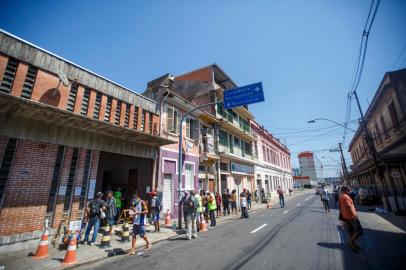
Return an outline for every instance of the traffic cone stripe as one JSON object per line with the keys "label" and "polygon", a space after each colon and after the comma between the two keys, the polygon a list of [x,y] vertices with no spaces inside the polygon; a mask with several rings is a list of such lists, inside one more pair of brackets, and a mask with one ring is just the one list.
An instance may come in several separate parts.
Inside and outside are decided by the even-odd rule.
{"label": "traffic cone stripe", "polygon": [[48,245],[49,241],[47,240],[42,240],[40,243],[40,245]]}
{"label": "traffic cone stripe", "polygon": [[48,243],[48,230],[45,230],[44,234],[42,235],[41,240],[38,247],[35,256],[32,258],[37,259],[41,259],[49,256]]}
{"label": "traffic cone stripe", "polygon": [[76,250],[76,245],[69,245],[67,250],[69,251]]}

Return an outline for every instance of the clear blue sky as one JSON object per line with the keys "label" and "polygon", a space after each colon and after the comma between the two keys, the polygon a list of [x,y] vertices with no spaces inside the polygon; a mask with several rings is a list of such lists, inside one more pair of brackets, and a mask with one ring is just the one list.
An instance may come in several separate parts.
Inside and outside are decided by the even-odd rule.
{"label": "clear blue sky", "polygon": [[[287,1],[236,1],[10,1],[0,0],[0,27],[16,35],[138,92],[143,92],[148,81],[168,72],[177,75],[216,62],[240,85],[263,81],[267,102],[250,106],[258,121],[279,137],[285,138],[292,153],[293,165],[297,164],[298,151],[326,149],[334,147],[342,140],[343,130],[339,128],[318,129],[332,126],[327,122],[307,124],[308,119],[319,117],[330,118],[339,122],[345,122],[346,98],[351,83],[363,28],[371,1],[366,0],[354,1]],[[399,56],[406,43],[406,0],[383,0],[381,4],[370,35],[364,74],[359,87],[359,95],[365,111],[385,73],[406,66],[406,50]],[[316,151],[316,155],[339,159],[336,153]],[[357,119],[359,115],[353,101],[351,119]],[[327,175],[332,175],[337,168],[326,165]],[[322,163],[333,165],[333,160],[325,158]],[[352,133],[348,134],[346,144],[350,141]]]}

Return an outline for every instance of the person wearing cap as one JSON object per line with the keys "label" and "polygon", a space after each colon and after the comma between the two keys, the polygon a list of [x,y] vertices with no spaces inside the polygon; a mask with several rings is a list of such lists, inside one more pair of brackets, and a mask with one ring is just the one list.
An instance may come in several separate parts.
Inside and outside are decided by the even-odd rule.
{"label": "person wearing cap", "polygon": [[[96,197],[93,201],[89,202],[87,209],[86,209],[89,220],[87,228],[85,234],[84,243],[86,243],[90,245],[95,245],[96,240],[97,238],[98,230],[99,230],[102,211],[105,211],[106,207],[105,203],[102,199],[103,193],[101,192],[97,192]],[[90,232],[93,227],[93,232],[92,239],[89,243],[89,238]]]}

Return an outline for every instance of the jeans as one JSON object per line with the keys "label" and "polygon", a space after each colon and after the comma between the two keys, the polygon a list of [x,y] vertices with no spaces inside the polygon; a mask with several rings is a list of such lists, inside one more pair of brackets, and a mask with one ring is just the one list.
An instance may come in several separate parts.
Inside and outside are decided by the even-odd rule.
{"label": "jeans", "polygon": [[187,214],[185,220],[186,218],[186,237],[189,239],[193,238],[197,238],[197,234],[196,217],[195,219],[194,215],[191,215]]}
{"label": "jeans", "polygon": [[252,205],[252,200],[247,200],[247,209],[250,210]]}
{"label": "jeans", "polygon": [[116,219],[114,219],[118,222],[119,217],[121,213],[121,208],[119,207],[116,208],[116,214],[117,212],[116,217]]}
{"label": "jeans", "polygon": [[215,227],[213,226],[217,226],[216,225],[215,210],[209,210],[209,212],[211,224],[210,226]]}
{"label": "jeans", "polygon": [[92,227],[94,227],[94,229],[92,237],[92,243],[95,243],[97,236],[100,225],[100,221],[98,217],[93,217],[95,218],[90,218],[88,224],[85,234],[84,242],[88,242],[88,240]]}
{"label": "jeans", "polygon": [[227,203],[223,203],[223,205],[224,217],[226,214],[227,211],[227,215],[230,215],[230,206],[228,202]]}
{"label": "jeans", "polygon": [[281,208],[284,208],[285,205],[284,201],[284,197],[279,197],[279,200]]}

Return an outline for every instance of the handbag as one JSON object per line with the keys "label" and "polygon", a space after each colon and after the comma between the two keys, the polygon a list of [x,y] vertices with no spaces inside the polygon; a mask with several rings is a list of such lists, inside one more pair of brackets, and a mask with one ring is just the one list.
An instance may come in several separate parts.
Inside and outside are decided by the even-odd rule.
{"label": "handbag", "polygon": [[106,218],[106,214],[101,208],[100,210],[100,218],[102,219]]}
{"label": "handbag", "polygon": [[341,211],[339,214],[339,218],[337,218],[341,221],[347,221],[347,220],[343,218]]}

